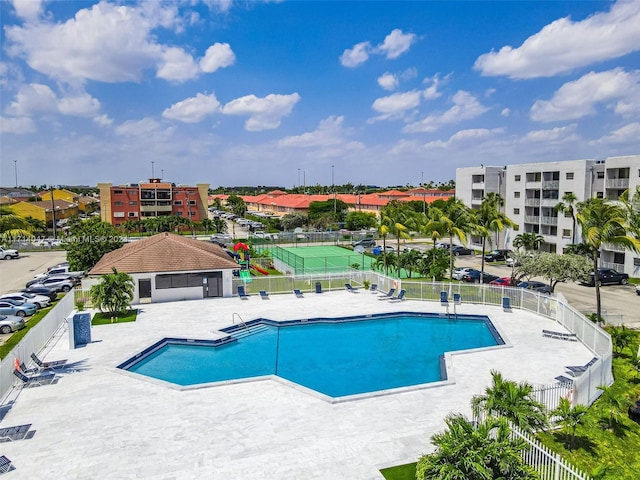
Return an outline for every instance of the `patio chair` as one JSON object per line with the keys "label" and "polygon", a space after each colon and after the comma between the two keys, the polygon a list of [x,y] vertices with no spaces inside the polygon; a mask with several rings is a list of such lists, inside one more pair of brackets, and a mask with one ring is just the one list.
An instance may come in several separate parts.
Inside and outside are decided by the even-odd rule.
{"label": "patio chair", "polygon": [[442,306],[445,306],[449,304],[448,296],[448,292],[446,291],[441,291],[440,294],[440,301]]}
{"label": "patio chair", "polygon": [[503,297],[502,300],[502,306],[504,311],[506,312],[510,312],[512,311],[510,303],[510,297]]}
{"label": "patio chair", "polygon": [[27,424],[18,426],[2,428],[0,430],[0,443],[4,443],[18,440],[29,439],[33,437],[35,433],[35,430],[30,430],[31,424]]}
{"label": "patio chair", "polygon": [[269,293],[264,290],[260,290],[259,295],[260,293],[260,297],[264,300],[268,300],[269,298]]}
{"label": "patio chair", "polygon": [[377,291],[377,284],[374,283],[370,285],[370,289],[369,289],[371,293],[376,293]]}
{"label": "patio chair", "polygon": [[0,457],[0,473],[5,473],[15,469],[16,468],[12,465],[12,461],[7,458],[7,457],[3,455],[1,456]]}
{"label": "patio chair", "polygon": [[32,359],[40,369],[51,369],[60,368],[64,367],[67,362],[67,359],[59,360],[54,361],[44,362],[39,359],[35,353],[32,353],[31,356]]}
{"label": "patio chair", "polygon": [[462,302],[461,298],[461,294],[459,293],[454,293],[453,296],[453,300],[455,305],[460,305]]}
{"label": "patio chair", "polygon": [[244,285],[238,285],[237,288],[238,295],[240,298],[240,299],[244,300],[248,299],[248,296],[245,290],[245,289]]}
{"label": "patio chair", "polygon": [[349,283],[345,283],[345,287],[348,292],[353,293],[360,293],[357,291],[359,290],[355,288]]}
{"label": "patio chair", "polygon": [[296,296],[298,298],[304,298],[303,294],[300,289],[294,289],[293,292]]}
{"label": "patio chair", "polygon": [[587,371],[592,365],[598,361],[598,357],[593,357],[589,362],[584,365],[580,366],[566,366],[565,368],[569,373],[571,375],[574,377],[578,376]]}
{"label": "patio chair", "polygon": [[557,339],[559,339],[569,341],[578,341],[575,333],[568,333],[552,331],[543,329],[542,331],[542,335],[546,337]]}
{"label": "patio chair", "polygon": [[19,378],[22,382],[24,388],[28,388],[52,384],[57,383],[58,379],[54,373],[50,373],[31,376],[27,376],[22,372],[16,369],[13,372],[15,376]]}
{"label": "patio chair", "polygon": [[403,288],[397,296],[392,297],[387,300],[390,302],[394,302],[403,301],[405,300],[404,296],[405,297],[406,292]]}
{"label": "patio chair", "polygon": [[389,299],[393,297],[395,293],[395,288],[391,288],[386,294],[383,294],[379,296],[378,300],[385,300]]}
{"label": "patio chair", "polygon": [[561,383],[573,384],[573,379],[570,378],[563,375],[559,375],[559,376],[554,377],[554,379]]}

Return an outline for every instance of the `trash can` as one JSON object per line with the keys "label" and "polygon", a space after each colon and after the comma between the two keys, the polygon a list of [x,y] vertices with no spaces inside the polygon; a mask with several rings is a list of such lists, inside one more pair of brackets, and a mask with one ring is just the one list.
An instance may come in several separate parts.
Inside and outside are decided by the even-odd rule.
{"label": "trash can", "polygon": [[316,282],[315,285],[315,292],[318,293],[322,293],[322,287],[321,282]]}

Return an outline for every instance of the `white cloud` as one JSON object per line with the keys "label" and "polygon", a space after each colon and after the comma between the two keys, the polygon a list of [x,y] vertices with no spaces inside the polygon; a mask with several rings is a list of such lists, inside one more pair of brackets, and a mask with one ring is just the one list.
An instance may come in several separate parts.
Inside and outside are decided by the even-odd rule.
{"label": "white cloud", "polygon": [[575,141],[580,137],[576,134],[577,124],[572,124],[563,127],[559,127],[551,129],[530,131],[522,138],[522,141],[529,142],[536,142],[551,143],[555,144]]}
{"label": "white cloud", "polygon": [[519,47],[504,46],[498,51],[481,55],[475,62],[474,68],[486,76],[499,76],[503,75],[516,79],[547,77],[571,71],[577,68],[619,57],[640,50],[640,2],[634,0],[628,1],[621,0],[612,6],[610,11],[597,13],[581,21],[575,22],[568,17],[559,19],[544,27],[541,31],[530,37]]}
{"label": "white cloud", "polygon": [[392,91],[396,89],[399,83],[397,76],[388,72],[387,71],[377,79],[378,84],[385,90]]}
{"label": "white cloud", "polygon": [[156,75],[160,78],[170,81],[182,82],[188,80],[197,76],[199,71],[198,66],[191,55],[180,48],[171,47],[164,50],[162,54],[162,61],[159,63]]}
{"label": "white cloud", "polygon": [[399,29],[395,29],[385,37],[384,41],[375,48],[375,52],[385,55],[387,59],[394,59],[398,57],[409,50],[412,44],[417,40],[417,36],[411,33],[405,34]]}
{"label": "white cloud", "polygon": [[300,99],[299,93],[294,93],[289,95],[270,94],[263,98],[259,98],[254,95],[245,96],[231,101],[222,107],[222,113],[229,115],[248,115],[250,118],[245,121],[245,129],[248,131],[259,131],[277,128],[280,124],[282,118],[289,115]]}
{"label": "white cloud", "polygon": [[420,105],[421,98],[423,91],[414,90],[412,91],[395,93],[388,96],[376,99],[372,105],[373,109],[383,114],[372,120],[384,120],[394,118],[400,118],[406,110],[414,109]]}
{"label": "white cloud", "polygon": [[105,127],[110,126],[113,122],[113,120],[106,115],[104,114],[102,115],[96,116],[92,119],[94,123],[100,126]]}
{"label": "white cloud", "polygon": [[477,98],[465,91],[459,90],[452,98],[454,104],[450,109],[439,115],[430,115],[423,119],[405,126],[403,131],[407,133],[430,132],[435,131],[445,124],[454,124],[464,120],[475,118],[487,111],[488,109],[478,102]]}
{"label": "white cloud", "polygon": [[5,133],[22,134],[31,133],[36,131],[35,125],[32,119],[28,117],[5,117],[3,115],[0,119],[0,133]]}
{"label": "white cloud", "polygon": [[345,49],[343,53],[340,58],[340,62],[343,66],[351,68],[355,67],[367,61],[369,57],[369,51],[371,50],[371,46],[369,42],[362,42],[357,44],[351,49]]}
{"label": "white cloud", "polygon": [[215,43],[206,50],[205,55],[200,61],[200,68],[203,72],[212,73],[221,68],[229,66],[234,64],[236,58],[234,53],[228,43]]}
{"label": "white cloud", "polygon": [[17,16],[27,21],[36,20],[40,14],[42,10],[42,0],[12,0],[13,7]]}
{"label": "white cloud", "polygon": [[430,78],[424,78],[423,83],[430,83],[432,84],[423,91],[423,95],[424,99],[429,100],[437,98],[441,96],[442,94],[438,89],[440,82],[438,74]]}
{"label": "white cloud", "polygon": [[574,81],[567,82],[555,92],[551,100],[537,100],[531,108],[531,120],[544,122],[573,119],[578,119],[596,113],[596,104],[604,103],[613,108],[616,113],[623,115],[637,113],[640,105],[640,70],[626,72],[620,68],[599,73],[591,72]]}
{"label": "white cloud", "polygon": [[501,112],[501,116],[505,117],[509,117],[511,113],[511,110],[508,108],[504,108]]}
{"label": "white cloud", "polygon": [[7,113],[16,116],[27,116],[39,113],[48,113],[57,112],[58,108],[58,99],[52,89],[46,85],[33,83],[21,86],[15,97],[15,99],[7,108]]}
{"label": "white cloud", "polygon": [[607,135],[603,136],[596,140],[589,142],[590,145],[607,144],[622,144],[629,143],[637,145],[638,140],[640,137],[640,123],[634,122],[620,128],[611,132]]}
{"label": "white cloud", "polygon": [[93,117],[100,111],[100,102],[86,93],[78,94],[72,96],[64,97],[59,100],[58,107],[59,112],[64,115],[78,116],[83,117],[88,116]]}
{"label": "white cloud", "polygon": [[228,12],[232,5],[233,0],[203,0],[208,7],[215,12],[220,12],[224,13]]}
{"label": "white cloud", "polygon": [[201,121],[206,117],[220,111],[220,104],[215,95],[215,94],[206,95],[199,93],[194,97],[188,98],[172,105],[163,111],[162,116],[168,119],[177,120],[186,123],[197,123]]}
{"label": "white cloud", "polygon": [[311,132],[307,132],[299,135],[286,137],[279,141],[278,145],[284,147],[320,147],[337,145],[343,143],[343,130],[344,116],[331,116],[321,121],[317,129]]}
{"label": "white cloud", "polygon": [[162,130],[160,123],[153,119],[148,117],[140,120],[133,120],[127,121],[116,127],[115,132],[118,135],[128,137],[147,137],[150,135],[154,135]]}

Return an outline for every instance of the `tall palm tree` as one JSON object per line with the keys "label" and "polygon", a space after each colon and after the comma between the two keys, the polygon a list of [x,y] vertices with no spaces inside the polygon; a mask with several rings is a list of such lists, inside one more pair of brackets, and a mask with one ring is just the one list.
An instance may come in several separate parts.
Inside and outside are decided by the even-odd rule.
{"label": "tall palm tree", "polygon": [[544,237],[541,235],[534,232],[526,232],[518,235],[514,238],[513,245],[516,248],[523,248],[528,251],[534,250],[538,250],[540,246],[544,241]]}
{"label": "tall palm tree", "polygon": [[492,370],[492,386],[486,388],[484,395],[476,395],[472,398],[471,405],[476,414],[483,412],[489,415],[505,417],[519,427],[528,432],[544,429],[547,425],[547,418],[544,405],[533,398],[533,386],[526,382],[517,383],[509,380],[505,380],[498,371]]}
{"label": "tall palm tree", "polygon": [[[389,227],[382,223],[380,223],[378,227],[378,232],[383,240],[383,247],[382,254],[383,264],[385,275],[388,275],[387,257],[386,246],[386,240],[389,233]],[[382,222],[382,218],[381,221]]]}
{"label": "tall palm tree", "polygon": [[[515,223],[499,209],[505,204],[502,196],[494,192],[490,192],[483,198],[480,210],[473,211],[475,215],[475,232],[481,236],[482,240],[482,248],[481,271],[483,274],[485,263],[484,258],[487,240],[491,246],[491,234],[501,232],[507,227],[515,227]],[[481,275],[480,282],[483,283],[484,275]]]}
{"label": "tall palm tree", "polygon": [[572,192],[565,192],[561,200],[554,208],[556,211],[561,212],[565,215],[570,215],[572,219],[573,226],[572,227],[572,244],[575,244],[576,232],[576,221],[575,210],[574,205],[578,202],[578,197]]}
{"label": "tall palm tree", "polygon": [[568,431],[567,437],[568,437],[567,446],[570,450],[574,443],[576,430],[578,426],[584,422],[585,416],[588,412],[588,407],[580,404],[573,406],[568,398],[561,397],[558,407],[557,407],[549,413],[551,417],[556,417],[557,421],[562,427]]}
{"label": "tall palm tree", "polygon": [[401,264],[403,268],[407,271],[408,277],[411,278],[412,272],[418,270],[421,261],[424,255],[419,251],[414,249],[401,253]]}
{"label": "tall palm tree", "polygon": [[513,437],[506,419],[490,417],[476,425],[459,414],[451,414],[444,419],[448,429],[432,436],[431,441],[436,447],[436,452],[421,457],[416,466],[416,479],[421,480],[433,479],[450,480],[460,480],[515,479],[528,480],[538,478],[532,467],[524,463],[522,454],[528,447],[524,440]]}
{"label": "tall palm tree", "polygon": [[425,231],[438,231],[444,236],[449,237],[449,252],[450,256],[449,275],[453,274],[453,264],[454,260],[453,245],[453,239],[457,238],[461,243],[466,244],[467,240],[466,234],[475,229],[475,219],[470,209],[458,199],[453,199],[448,201],[444,211],[434,207],[430,209],[430,220],[425,227]]}
{"label": "tall palm tree", "polygon": [[12,238],[21,237],[29,237],[32,233],[32,228],[28,221],[23,217],[14,213],[10,208],[4,207],[0,207],[0,234],[2,237],[3,241],[7,241]]}
{"label": "tall palm tree", "polygon": [[577,204],[577,220],[582,229],[583,242],[593,263],[594,283],[596,295],[596,313],[599,321],[601,317],[601,307],[600,284],[598,276],[598,262],[601,248],[605,243],[623,246],[636,252],[640,252],[640,239],[627,235],[630,228],[626,221],[624,207],[599,198],[592,198]]}
{"label": "tall palm tree", "polygon": [[396,251],[396,266],[398,278],[400,277],[401,269],[400,243],[401,239],[411,239],[409,232],[411,227],[417,228],[416,216],[414,211],[406,204],[393,199],[381,210],[381,224],[387,226],[389,233],[395,236],[397,240]]}

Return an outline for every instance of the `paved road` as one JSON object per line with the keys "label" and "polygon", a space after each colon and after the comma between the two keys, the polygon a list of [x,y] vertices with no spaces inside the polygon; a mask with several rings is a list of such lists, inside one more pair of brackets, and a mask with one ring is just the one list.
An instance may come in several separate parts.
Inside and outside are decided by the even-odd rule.
{"label": "paved road", "polygon": [[32,279],[36,274],[45,272],[48,267],[66,260],[66,251],[46,251],[44,252],[21,252],[21,256],[17,259],[11,260],[0,260],[0,293],[7,293],[22,290],[25,286],[26,282]]}

